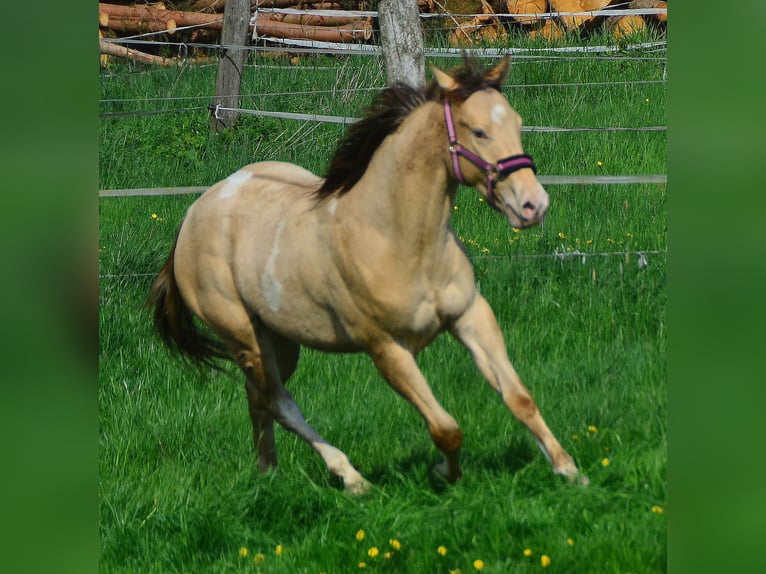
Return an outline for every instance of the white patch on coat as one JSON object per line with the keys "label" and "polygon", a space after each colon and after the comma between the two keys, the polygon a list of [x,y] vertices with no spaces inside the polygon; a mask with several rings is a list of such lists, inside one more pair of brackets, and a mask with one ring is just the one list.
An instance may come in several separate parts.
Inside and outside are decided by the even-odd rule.
{"label": "white patch on coat", "polygon": [[498,125],[501,125],[503,119],[507,113],[505,107],[500,104],[496,104],[491,110],[490,115],[492,122]]}
{"label": "white patch on coat", "polygon": [[250,172],[240,170],[232,174],[224,180],[225,184],[219,192],[219,199],[227,199],[233,197],[239,190],[244,183],[252,177]]}
{"label": "white patch on coat", "polygon": [[276,264],[279,254],[279,243],[281,235],[285,225],[285,221],[280,221],[277,226],[271,253],[265,266],[261,277],[260,284],[266,304],[274,313],[279,310],[281,303],[282,284],[276,279]]}
{"label": "white patch on coat", "polygon": [[337,200],[336,198],[332,198],[328,203],[327,209],[328,213],[332,216],[334,215],[337,207]]}

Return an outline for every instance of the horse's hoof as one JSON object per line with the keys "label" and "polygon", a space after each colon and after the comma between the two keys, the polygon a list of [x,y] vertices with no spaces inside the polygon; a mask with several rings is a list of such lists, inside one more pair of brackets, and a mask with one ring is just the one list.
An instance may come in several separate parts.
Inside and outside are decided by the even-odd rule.
{"label": "horse's hoof", "polygon": [[449,467],[446,461],[442,461],[436,465],[433,470],[436,475],[447,482],[452,484],[456,482],[462,476],[462,472],[458,469],[454,470],[450,473]]}
{"label": "horse's hoof", "polygon": [[369,493],[371,487],[370,483],[363,479],[346,484],[344,490],[345,493],[351,496],[361,496]]}
{"label": "horse's hoof", "polygon": [[575,482],[580,485],[583,486],[587,486],[591,483],[587,476],[581,473],[578,473],[575,477],[571,477],[569,481]]}
{"label": "horse's hoof", "polygon": [[574,484],[578,484],[584,486],[588,486],[590,482],[587,476],[580,472],[574,464],[562,469],[554,471],[555,473],[566,477],[569,483]]}

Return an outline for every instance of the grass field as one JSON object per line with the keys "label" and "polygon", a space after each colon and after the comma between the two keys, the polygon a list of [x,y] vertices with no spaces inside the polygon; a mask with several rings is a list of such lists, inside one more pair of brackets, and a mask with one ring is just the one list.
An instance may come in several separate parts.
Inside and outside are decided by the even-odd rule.
{"label": "grass field", "polygon": [[[543,227],[515,232],[470,189],[459,190],[453,224],[472,258],[481,290],[494,308],[505,334],[511,359],[533,394],[551,428],[592,481],[589,487],[572,486],[555,476],[532,439],[483,380],[462,347],[448,337],[439,338],[418,359],[439,400],[464,428],[463,480],[449,487],[434,480],[430,470],[439,457],[416,411],[387,387],[365,356],[321,354],[306,349],[290,387],[310,423],[345,452],[375,487],[365,498],[348,498],[308,446],[279,428],[280,472],[262,477],[256,469],[242,381],[238,373],[199,372],[170,356],[150,330],[150,315],[143,306],[149,285],[167,254],[182,216],[195,195],[100,199],[100,564],[102,572],[243,572],[284,573],[411,572],[415,573],[524,572],[652,573],[666,570],[666,189],[664,185],[550,186],[551,209]],[[342,126],[244,116],[234,131],[209,136],[207,109],[215,81],[215,66],[158,69],[116,64],[101,72],[101,113],[186,109],[155,115],[103,116],[100,125],[100,189],[210,185],[249,162],[266,159],[289,160],[321,174],[343,130]],[[665,126],[664,54],[632,52],[612,57],[574,56],[516,60],[505,93],[529,126]],[[377,59],[302,57],[298,60],[262,59],[245,74],[243,107],[357,117],[385,77]],[[544,175],[665,173],[665,132],[525,133],[525,146]]]}

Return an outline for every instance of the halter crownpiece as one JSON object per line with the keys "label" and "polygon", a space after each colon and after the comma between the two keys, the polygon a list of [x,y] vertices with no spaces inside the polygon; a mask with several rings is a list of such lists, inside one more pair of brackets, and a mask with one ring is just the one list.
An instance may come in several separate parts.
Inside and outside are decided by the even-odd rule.
{"label": "halter crownpiece", "polygon": [[536,167],[531,157],[527,154],[516,154],[500,160],[493,164],[485,160],[458,143],[455,125],[449,99],[444,100],[444,112],[449,142],[449,149],[451,156],[454,174],[459,183],[465,183],[460,166],[459,157],[463,157],[475,165],[486,174],[487,182],[487,194],[490,201],[494,203],[494,186],[498,176],[506,176],[520,169],[529,168],[537,173]]}

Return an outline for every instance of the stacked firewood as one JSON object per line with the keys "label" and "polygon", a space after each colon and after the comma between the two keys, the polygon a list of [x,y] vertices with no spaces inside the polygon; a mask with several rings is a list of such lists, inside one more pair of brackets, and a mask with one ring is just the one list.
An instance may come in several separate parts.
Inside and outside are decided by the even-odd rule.
{"label": "stacked firewood", "polygon": [[[99,2],[99,25],[101,30],[108,30],[117,35],[163,32],[173,35],[178,28],[195,27],[190,36],[190,42],[210,42],[221,32],[223,19],[221,13],[168,10],[163,4],[145,5],[121,5]],[[278,38],[295,38],[337,42],[369,40],[372,33],[372,19],[349,16],[318,16],[258,13],[255,26],[259,33]],[[305,9],[341,10],[340,4],[323,0],[301,0],[301,7]],[[291,7],[297,0],[259,0],[259,7]],[[226,1],[218,0],[222,8]]]}
{"label": "stacked firewood", "polygon": [[[525,29],[530,37],[541,37],[551,41],[559,40],[566,37],[567,32],[579,34],[603,26],[612,33],[615,38],[620,39],[645,30],[649,24],[664,26],[667,20],[667,12],[648,15],[618,15],[606,17],[589,13],[595,11],[613,7],[616,11],[621,8],[636,9],[653,8],[667,10],[667,2],[659,0],[634,0],[630,2],[623,0],[496,0],[491,3],[486,0],[479,0],[482,14],[468,19],[455,19],[454,30],[450,36],[450,43],[455,46],[464,46],[479,42],[492,42],[506,38],[505,22],[496,14],[502,13],[511,14],[511,20]],[[565,14],[580,13],[573,15]]]}
{"label": "stacked firewood", "polygon": [[[473,16],[447,16],[444,25],[449,31],[449,41],[454,46],[469,46],[478,43],[502,44],[507,38],[509,26],[521,28],[531,37],[541,37],[551,41],[563,38],[569,32],[581,33],[603,25],[619,39],[652,25],[664,26],[668,12],[650,15],[634,15],[596,16],[588,12],[608,8],[667,8],[667,2],[658,0],[497,0],[462,0],[461,7],[470,6]],[[220,37],[226,0],[189,0],[173,4],[185,10],[171,9],[161,2],[153,4],[137,4],[123,0],[114,0],[110,3],[99,3],[99,36],[113,38],[149,33],[163,33],[189,44],[215,44]],[[253,8],[295,8],[305,10],[339,11],[337,15],[288,14],[259,11],[253,25],[259,36],[334,42],[365,42],[371,40],[374,24],[372,18],[349,14],[343,11],[351,4],[359,10],[370,10],[370,0],[329,0],[251,0]],[[132,57],[160,64],[170,64],[171,60],[143,53],[101,40],[102,54]],[[450,11],[450,0],[417,0],[421,12]],[[578,15],[563,15],[574,12]]]}

